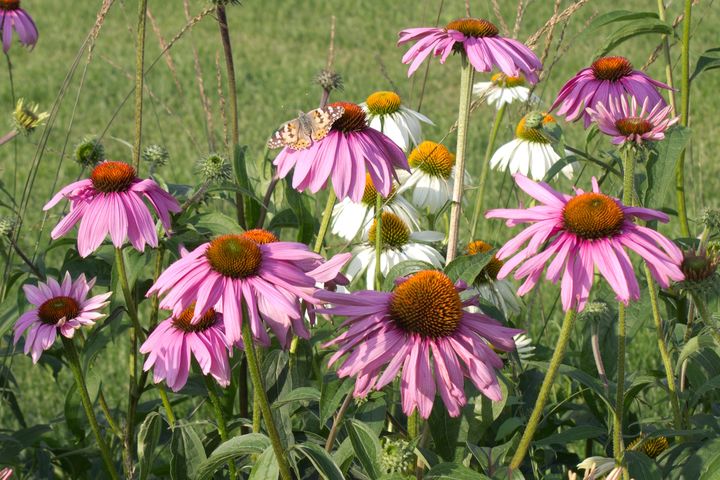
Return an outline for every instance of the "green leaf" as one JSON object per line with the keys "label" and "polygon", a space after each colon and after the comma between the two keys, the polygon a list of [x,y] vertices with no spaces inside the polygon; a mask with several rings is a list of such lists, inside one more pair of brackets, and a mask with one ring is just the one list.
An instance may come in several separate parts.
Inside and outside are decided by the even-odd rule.
{"label": "green leaf", "polygon": [[335,463],[333,459],[324,449],[317,445],[312,443],[305,443],[292,446],[291,449],[297,450],[311,462],[317,471],[324,480],[344,480],[345,478],[339,468]]}
{"label": "green leaf", "polygon": [[607,433],[607,429],[596,426],[590,425],[579,425],[548,436],[535,442],[538,445],[555,445],[553,444],[563,445],[580,440],[584,440],[598,437]]}
{"label": "green leaf", "polygon": [[282,394],[273,404],[272,407],[274,408],[294,402],[306,402],[319,401],[321,397],[321,392],[313,387],[300,387],[290,391],[286,394]]}
{"label": "green leaf", "polygon": [[195,431],[193,426],[184,422],[180,419],[174,427],[171,442],[171,450],[170,475],[173,480],[191,480],[195,478],[199,470],[200,465],[206,460],[206,454],[201,439]]}
{"label": "green leaf", "polygon": [[379,460],[382,450],[377,434],[370,429],[367,425],[355,419],[350,419],[344,423],[350,439],[356,456],[365,471],[371,479],[378,479],[381,475],[381,469],[379,464]]}
{"label": "green leaf", "polygon": [[655,34],[672,36],[674,33],[672,26],[660,20],[656,14],[647,14],[642,17],[634,18],[607,36],[605,44],[596,52],[595,56],[600,57],[604,56],[628,40],[638,36]]}
{"label": "green leaf", "polygon": [[353,383],[344,379],[339,379],[333,374],[331,380],[325,377],[321,387],[320,410],[320,424],[324,425],[337,409],[345,397],[353,387]]}
{"label": "green leaf", "polygon": [[198,466],[196,480],[206,480],[212,478],[215,472],[221,468],[230,461],[232,461],[241,456],[251,454],[259,454],[264,453],[266,449],[271,448],[270,440],[263,434],[255,433],[251,433],[245,435],[234,437],[218,446],[211,454],[211,455]]}
{"label": "green leaf", "polygon": [[137,449],[139,465],[139,478],[143,480],[147,478],[151,470],[155,456],[155,450],[158,444],[164,421],[161,416],[156,412],[151,412],[145,419],[138,430],[138,440]]}
{"label": "green leaf", "polygon": [[631,478],[635,479],[650,480],[661,480],[664,478],[660,470],[654,460],[650,459],[647,455],[639,452],[629,451],[625,451],[625,458]]}
{"label": "green leaf", "polygon": [[691,81],[695,79],[698,75],[704,71],[706,71],[720,68],[720,47],[716,47],[707,50],[701,54],[697,61],[695,69],[690,78]]}
{"label": "green leaf", "polygon": [[236,234],[241,232],[242,230],[235,219],[219,212],[207,212],[195,216],[189,221],[198,231],[211,234],[213,236],[227,234]]}
{"label": "green leaf", "polygon": [[241,190],[252,194],[244,194],[244,205],[246,225],[250,228],[256,224],[259,216],[260,206],[257,200],[258,195],[253,191],[252,184],[257,182],[251,182],[247,172],[246,163],[246,156],[247,146],[235,145],[233,153],[233,165],[237,183]]}
{"label": "green leaf", "polygon": [[584,34],[590,34],[603,27],[613,23],[637,20],[658,19],[657,13],[651,12],[636,12],[624,10],[615,10],[602,15],[598,15],[590,24],[587,29],[585,29]]}
{"label": "green leaf", "polygon": [[285,183],[285,197],[297,220],[297,224],[298,232],[296,237],[298,242],[309,244],[315,235],[316,218],[308,206],[308,201],[307,196],[298,192],[293,189],[288,179]]}
{"label": "green leaf", "polygon": [[267,229],[271,231],[276,231],[282,228],[298,228],[298,220],[293,210],[291,209],[284,209],[273,216],[268,225]]}
{"label": "green leaf", "polygon": [[563,168],[570,164],[578,162],[579,163],[580,158],[573,154],[569,155],[565,155],[552,165],[552,167],[548,170],[543,179],[544,182],[549,182],[555,177],[560,174]]}
{"label": "green leaf", "polygon": [[685,148],[691,136],[691,130],[685,127],[676,126],[666,131],[664,139],[655,145],[655,151],[656,155],[652,155],[647,162],[647,178],[648,184],[643,205],[649,208],[659,209],[663,207],[667,195],[674,184],[675,174],[675,166],[682,152]]}
{"label": "green leaf", "polygon": [[65,417],[65,421],[69,429],[75,436],[77,440],[82,441],[85,437],[85,423],[86,419],[83,412],[83,408],[81,407],[80,398],[76,385],[73,383],[68,390],[65,399],[64,407]]}
{"label": "green leaf", "polygon": [[454,282],[461,280],[470,285],[473,283],[490,261],[494,254],[494,250],[484,253],[480,253],[473,255],[461,255],[450,262],[444,269],[446,275]]}
{"label": "green leaf", "polygon": [[690,339],[682,349],[678,358],[676,365],[676,371],[679,371],[684,361],[705,348],[713,347],[715,344],[713,338],[708,335],[700,335]]}
{"label": "green leaf", "polygon": [[258,457],[257,461],[253,466],[248,480],[277,480],[280,473],[279,466],[272,446],[266,448],[264,452]]}
{"label": "green leaf", "polygon": [[452,463],[441,463],[432,468],[425,476],[426,479],[431,480],[490,480],[489,477],[474,471],[460,464]]}
{"label": "green leaf", "polygon": [[412,260],[407,260],[397,264],[390,269],[383,282],[382,289],[384,291],[390,291],[394,288],[396,279],[402,277],[424,270],[435,270],[436,268],[427,262]]}

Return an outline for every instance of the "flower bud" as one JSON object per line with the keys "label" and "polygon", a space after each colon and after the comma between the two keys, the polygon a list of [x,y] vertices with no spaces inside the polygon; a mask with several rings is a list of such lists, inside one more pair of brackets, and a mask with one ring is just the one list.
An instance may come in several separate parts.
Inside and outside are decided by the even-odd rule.
{"label": "flower bud", "polygon": [[141,156],[144,161],[150,163],[154,167],[160,167],[164,166],[168,163],[169,157],[169,153],[165,147],[156,144],[152,144],[145,147],[142,152]]}
{"label": "flower bud", "polygon": [[74,156],[76,162],[85,167],[91,168],[104,160],[105,160],[105,154],[104,147],[100,141],[96,138],[85,138],[76,146]]}
{"label": "flower bud", "polygon": [[197,165],[198,173],[202,176],[204,181],[212,183],[218,183],[231,179],[231,167],[225,158],[218,154],[213,153],[200,160]]}

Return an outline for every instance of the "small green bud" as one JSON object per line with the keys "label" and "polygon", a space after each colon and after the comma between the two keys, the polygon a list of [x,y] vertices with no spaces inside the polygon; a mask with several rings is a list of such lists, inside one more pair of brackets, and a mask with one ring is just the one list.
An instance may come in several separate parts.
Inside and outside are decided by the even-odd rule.
{"label": "small green bud", "polygon": [[16,220],[11,217],[0,217],[0,238],[5,237],[10,237],[14,231],[16,224]]}
{"label": "small green bud", "polygon": [[202,176],[204,181],[215,183],[219,183],[230,179],[232,171],[230,166],[225,157],[214,153],[209,155],[205,158],[200,160],[197,165],[198,173]]}
{"label": "small green bud", "polygon": [[104,147],[100,141],[96,138],[86,137],[76,146],[74,155],[75,161],[84,167],[92,168],[105,159],[105,154]]}
{"label": "small green bud", "polygon": [[143,161],[150,163],[154,167],[160,167],[164,166],[168,163],[169,157],[169,153],[165,147],[156,144],[152,144],[145,147],[141,154]]}
{"label": "small green bud", "polygon": [[706,208],[702,215],[702,223],[710,230],[716,232],[720,232],[720,210],[714,209]]}

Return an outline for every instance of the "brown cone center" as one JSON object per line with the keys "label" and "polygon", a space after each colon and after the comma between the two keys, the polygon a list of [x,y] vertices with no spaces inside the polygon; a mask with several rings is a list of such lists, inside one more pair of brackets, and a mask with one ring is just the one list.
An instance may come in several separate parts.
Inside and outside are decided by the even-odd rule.
{"label": "brown cone center", "polygon": [[563,211],[564,224],[566,229],[585,239],[594,239],[611,237],[619,233],[625,220],[625,216],[622,209],[615,200],[608,196],[600,193],[587,192],[576,196],[569,200]]}

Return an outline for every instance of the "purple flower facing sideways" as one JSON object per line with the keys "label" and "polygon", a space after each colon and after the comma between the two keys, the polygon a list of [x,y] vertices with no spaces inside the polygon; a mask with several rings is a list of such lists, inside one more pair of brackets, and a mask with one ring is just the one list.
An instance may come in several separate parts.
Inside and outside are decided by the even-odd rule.
{"label": "purple flower facing sideways", "polygon": [[33,48],[37,41],[39,36],[37,28],[32,18],[24,9],[20,8],[20,0],[0,0],[0,33],[2,36],[3,49],[4,53],[8,52],[10,48],[12,40],[12,32],[15,31],[21,44],[28,47]]}

